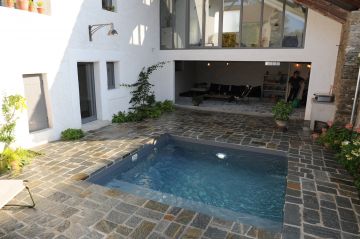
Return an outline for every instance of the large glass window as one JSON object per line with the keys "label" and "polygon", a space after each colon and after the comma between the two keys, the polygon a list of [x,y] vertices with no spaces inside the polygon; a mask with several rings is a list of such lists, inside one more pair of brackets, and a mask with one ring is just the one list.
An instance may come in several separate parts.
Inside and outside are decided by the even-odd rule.
{"label": "large glass window", "polygon": [[210,47],[234,48],[299,48],[304,46],[304,41],[307,13],[307,9],[300,4],[296,3],[296,0],[161,0],[160,14],[161,36],[161,49],[198,48],[212,48]]}
{"label": "large glass window", "polygon": [[224,0],[205,0],[205,23],[206,21],[205,28],[205,47],[218,47],[219,45],[219,29],[220,13],[222,10],[222,1]]}
{"label": "large glass window", "polygon": [[259,41],[261,24],[260,23],[261,18],[262,2],[261,0],[243,0],[243,7],[242,30],[242,34],[241,47],[259,47]]}
{"label": "large glass window", "polygon": [[263,19],[261,45],[263,47],[281,47],[282,41],[283,16],[284,0],[264,0],[263,15]]}
{"label": "large glass window", "polygon": [[284,47],[292,47],[294,48],[303,46],[303,42],[305,31],[305,25],[306,19],[307,9],[298,4],[291,0],[286,0],[285,14],[284,27],[284,35],[282,45]]}
{"label": "large glass window", "polygon": [[232,48],[239,47],[240,45],[240,24],[241,4],[241,0],[224,0],[223,24],[222,31],[222,47],[228,47]]}
{"label": "large glass window", "polygon": [[160,17],[161,37],[160,36],[161,42],[161,48],[166,49],[171,49],[172,47],[172,42],[173,28],[172,23],[173,19],[172,8],[172,0],[161,0],[160,5],[161,9],[160,12],[161,13]]}
{"label": "large glass window", "polygon": [[188,1],[180,0],[174,0],[175,2],[175,20],[174,39],[174,47],[177,48],[185,48],[186,46],[186,21],[184,20],[186,15],[187,4],[185,3]]}
{"label": "large glass window", "polygon": [[189,22],[189,45],[192,46],[198,46],[198,47],[202,45],[202,39],[203,39],[202,35],[203,29],[203,10],[204,4],[203,0],[190,0],[190,4],[189,9],[190,7]]}

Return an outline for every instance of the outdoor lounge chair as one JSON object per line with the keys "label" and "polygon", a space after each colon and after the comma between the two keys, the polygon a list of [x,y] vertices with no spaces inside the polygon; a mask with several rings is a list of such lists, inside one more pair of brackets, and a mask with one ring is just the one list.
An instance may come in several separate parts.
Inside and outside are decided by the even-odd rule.
{"label": "outdoor lounge chair", "polygon": [[[0,180],[0,209],[6,206],[24,207],[33,208],[36,206],[29,188],[23,183],[27,181],[19,180]],[[18,194],[23,190],[24,190],[24,188],[27,190],[30,196],[32,203],[32,205],[8,204],[7,203],[9,202]]]}

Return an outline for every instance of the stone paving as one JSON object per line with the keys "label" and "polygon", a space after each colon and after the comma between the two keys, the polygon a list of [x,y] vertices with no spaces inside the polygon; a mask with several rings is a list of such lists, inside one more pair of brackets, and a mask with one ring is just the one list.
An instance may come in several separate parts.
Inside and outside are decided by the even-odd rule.
{"label": "stone paving", "polygon": [[[10,208],[0,211],[0,238],[54,238],[58,239],[75,238],[160,238],[225,238],[230,239],[275,238],[294,239],[333,238],[352,239],[359,238],[360,202],[357,191],[353,184],[352,179],[341,166],[337,164],[332,153],[313,143],[308,132],[302,130],[303,123],[299,121],[291,121],[287,133],[277,130],[271,118],[248,116],[233,114],[178,110],[159,119],[144,122],[109,126],[89,133],[83,140],[74,142],[54,142],[38,148],[43,154],[32,162],[17,178],[30,180],[28,184],[32,189],[37,204],[35,209]],[[283,151],[288,153],[288,170],[286,198],[284,209],[284,224],[282,233],[273,233],[254,227],[215,218],[199,213],[166,205],[134,196],[130,194],[96,185],[83,181],[89,175],[134,151],[157,136],[164,133],[169,133],[181,136]],[[17,196],[14,202],[25,202],[29,200],[25,191]]]}

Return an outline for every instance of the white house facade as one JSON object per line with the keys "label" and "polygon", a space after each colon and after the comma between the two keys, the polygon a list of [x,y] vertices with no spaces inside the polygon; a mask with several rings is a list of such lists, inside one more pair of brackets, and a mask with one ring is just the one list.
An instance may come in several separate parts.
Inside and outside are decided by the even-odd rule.
{"label": "white house facade", "polygon": [[[165,67],[153,74],[152,81],[155,85],[156,100],[176,99],[175,79],[175,61],[195,61],[244,62],[305,62],[311,64],[311,71],[305,116],[305,120],[310,119],[311,107],[310,100],[316,92],[329,92],[334,82],[336,65],[343,25],[308,8],[304,36],[301,47],[292,48],[284,47],[236,47],[229,48],[208,46],[202,47],[183,47],[186,49],[175,49],[172,35],[170,43],[172,49],[163,49],[162,41],[166,33],[160,29],[160,0],[123,0],[111,1],[112,9],[103,9],[103,2],[99,0],[80,0],[65,4],[60,0],[47,1],[47,14],[42,14],[14,9],[4,6],[0,8],[0,67],[0,92],[1,98],[6,95],[19,94],[23,95],[36,105],[30,105],[31,112],[22,112],[16,131],[18,144],[28,148],[59,139],[61,131],[70,128],[81,128],[83,124],[96,120],[111,120],[113,114],[128,109],[130,96],[129,89],[120,86],[121,83],[134,83],[141,69],[160,61],[168,61]],[[89,39],[89,25],[108,24],[92,34],[92,40]],[[186,21],[188,13],[177,17],[177,22]],[[197,40],[189,34],[186,38],[188,44]],[[116,30],[117,35],[107,36],[108,30]],[[221,36],[212,44],[221,45]],[[85,94],[88,101],[82,101],[82,94]],[[220,14],[219,19],[224,20],[224,15]],[[224,26],[218,28],[224,32]],[[200,36],[199,41],[205,41]]]}

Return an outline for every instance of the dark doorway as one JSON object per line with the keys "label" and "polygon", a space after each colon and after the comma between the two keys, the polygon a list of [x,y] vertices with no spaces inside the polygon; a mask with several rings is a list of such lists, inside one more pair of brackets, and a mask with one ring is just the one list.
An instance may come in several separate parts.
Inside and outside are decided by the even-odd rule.
{"label": "dark doorway", "polygon": [[96,105],[95,87],[94,80],[94,67],[93,63],[78,63],[78,75],[79,87],[80,105],[82,124],[86,123],[97,120]]}

